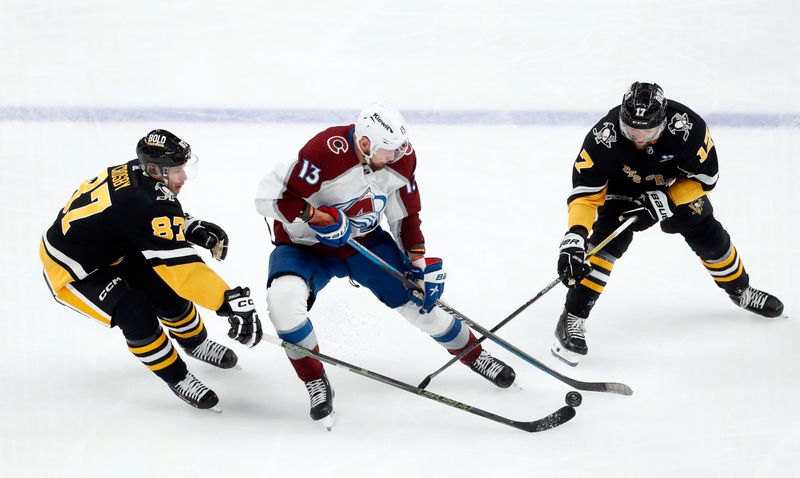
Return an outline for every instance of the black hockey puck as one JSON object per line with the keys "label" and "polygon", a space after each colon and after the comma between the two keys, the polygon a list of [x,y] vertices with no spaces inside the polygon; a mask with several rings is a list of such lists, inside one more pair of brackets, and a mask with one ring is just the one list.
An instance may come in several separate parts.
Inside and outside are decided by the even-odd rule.
{"label": "black hockey puck", "polygon": [[575,391],[571,391],[566,394],[565,399],[567,405],[574,407],[578,407],[582,402],[582,396],[579,392]]}

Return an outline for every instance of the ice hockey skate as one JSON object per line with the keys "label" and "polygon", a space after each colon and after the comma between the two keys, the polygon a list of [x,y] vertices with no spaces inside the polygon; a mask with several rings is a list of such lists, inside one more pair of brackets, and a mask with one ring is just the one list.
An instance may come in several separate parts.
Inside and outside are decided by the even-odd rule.
{"label": "ice hockey skate", "polygon": [[221,413],[221,409],[218,405],[219,399],[215,392],[207,387],[188,371],[184,379],[173,384],[169,384],[171,390],[180,398],[194,407],[201,409],[209,409],[214,412]]}
{"label": "ice hockey skate", "polygon": [[515,371],[509,366],[500,360],[494,357],[483,349],[479,356],[473,362],[469,364],[469,368],[486,379],[493,383],[500,388],[509,388],[515,379]]}
{"label": "ice hockey skate", "polygon": [[239,370],[242,368],[237,365],[238,359],[237,355],[230,349],[225,346],[215,342],[207,338],[193,349],[183,348],[188,355],[196,359],[222,369],[229,369],[233,368]]}
{"label": "ice hockey skate", "polygon": [[328,380],[325,373],[319,379],[313,380],[305,383],[310,399],[310,416],[315,421],[320,421],[325,428],[330,431],[335,423],[335,413],[332,403],[335,393]]}
{"label": "ice hockey skate", "polygon": [[738,306],[752,312],[765,317],[774,318],[782,315],[784,307],[782,302],[776,297],[768,293],[753,288],[749,286],[748,287],[733,294],[729,294],[730,299]]}
{"label": "ice hockey skate", "polygon": [[582,318],[570,313],[565,309],[560,316],[555,332],[557,340],[551,348],[552,354],[567,364],[574,367],[578,365],[580,358],[588,353],[588,348],[586,342],[585,318]]}

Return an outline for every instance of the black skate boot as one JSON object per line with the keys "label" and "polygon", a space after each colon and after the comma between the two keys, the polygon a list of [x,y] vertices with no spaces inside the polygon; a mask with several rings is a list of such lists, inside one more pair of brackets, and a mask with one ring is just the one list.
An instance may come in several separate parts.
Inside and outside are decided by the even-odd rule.
{"label": "black skate boot", "polygon": [[189,356],[219,368],[226,369],[234,368],[238,361],[237,355],[230,349],[207,338],[193,349],[185,348],[183,349]]}
{"label": "black skate boot", "polygon": [[483,349],[479,356],[473,362],[469,364],[469,368],[480,375],[493,383],[500,388],[508,388],[515,381],[515,373],[512,368],[500,360],[495,358]]}
{"label": "black skate boot", "polygon": [[585,335],[586,331],[584,321],[587,320],[570,313],[565,309],[560,316],[555,332],[557,340],[554,344],[551,349],[552,354],[569,365],[574,367],[578,365],[581,356],[585,356],[588,352]]}
{"label": "black skate boot", "polygon": [[189,404],[200,409],[211,409],[218,412],[221,411],[216,407],[219,401],[218,397],[215,392],[207,387],[190,373],[187,373],[186,377],[180,381],[169,385],[171,390],[180,398]]}
{"label": "black skate boot", "polygon": [[310,415],[313,421],[318,421],[322,420],[323,425],[329,430],[331,429],[335,418],[335,414],[332,403],[335,393],[332,389],[325,373],[320,378],[312,381],[304,382],[310,397]]}
{"label": "black skate boot", "polygon": [[784,307],[781,301],[776,297],[768,293],[753,288],[749,286],[747,288],[738,290],[733,294],[729,294],[730,299],[738,306],[747,310],[766,317],[772,318],[780,316],[783,312]]}

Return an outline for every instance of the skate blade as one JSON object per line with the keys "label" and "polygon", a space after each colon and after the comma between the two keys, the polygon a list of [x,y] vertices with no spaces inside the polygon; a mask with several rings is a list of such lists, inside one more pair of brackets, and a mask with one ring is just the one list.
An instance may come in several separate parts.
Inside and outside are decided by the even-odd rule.
{"label": "skate blade", "polygon": [[215,405],[215,406],[208,409],[206,410],[220,414],[221,414],[223,410],[222,409],[219,405]]}
{"label": "skate blade", "polygon": [[334,409],[328,416],[327,416],[321,419],[320,422],[325,428],[328,431],[332,431],[332,429],[336,420],[336,413]]}
{"label": "skate blade", "polygon": [[233,366],[230,370],[242,371],[242,368],[237,362],[237,364]]}
{"label": "skate blade", "polygon": [[576,367],[580,361],[581,355],[570,351],[563,347],[561,345],[557,340],[556,342],[551,348],[551,353],[557,358],[568,365],[572,367]]}

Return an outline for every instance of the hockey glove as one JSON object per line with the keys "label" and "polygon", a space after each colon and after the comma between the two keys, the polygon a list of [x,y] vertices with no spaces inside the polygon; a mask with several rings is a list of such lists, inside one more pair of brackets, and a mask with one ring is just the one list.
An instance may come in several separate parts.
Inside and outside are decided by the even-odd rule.
{"label": "hockey glove", "polygon": [[591,267],[586,260],[586,246],[585,239],[586,233],[583,228],[577,228],[565,234],[560,245],[557,266],[557,272],[562,279],[562,283],[568,287],[573,287],[591,272]]}
{"label": "hockey glove", "polygon": [[429,313],[434,307],[437,300],[442,296],[444,289],[444,284],[446,277],[446,273],[443,269],[443,261],[439,258],[425,258],[425,268],[414,266],[411,267],[410,272],[411,277],[419,286],[423,292],[408,289],[408,298],[420,308],[420,314]]}
{"label": "hockey glove", "polygon": [[218,315],[227,316],[230,327],[228,334],[229,337],[249,347],[253,347],[259,343],[263,334],[262,326],[248,288],[237,287],[224,293],[224,303],[217,312]]}
{"label": "hockey glove", "polygon": [[210,250],[214,258],[219,261],[224,260],[227,254],[228,242],[228,237],[222,228],[212,223],[200,220],[188,214],[185,214],[186,221],[185,226],[185,234],[188,242]]}
{"label": "hockey glove", "polygon": [[332,216],[335,222],[325,226],[310,224],[309,225],[317,234],[315,236],[319,242],[330,247],[338,248],[346,245],[352,233],[351,224],[345,213],[340,209],[328,206],[320,206],[317,210],[328,214]]}
{"label": "hockey glove", "polygon": [[642,231],[673,215],[673,205],[668,197],[664,192],[656,190],[657,191],[649,191],[643,194],[635,201],[632,208],[623,212],[619,217],[619,221],[623,222],[632,216],[638,219],[629,227],[633,231]]}

